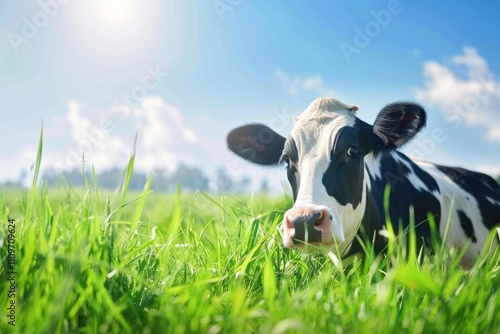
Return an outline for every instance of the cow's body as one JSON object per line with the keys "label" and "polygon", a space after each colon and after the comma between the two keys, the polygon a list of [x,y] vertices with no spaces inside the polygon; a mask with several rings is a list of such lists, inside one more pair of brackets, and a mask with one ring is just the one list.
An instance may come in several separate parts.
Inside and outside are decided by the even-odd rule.
{"label": "cow's body", "polygon": [[[446,167],[410,159],[395,149],[407,143],[426,123],[426,112],[418,105],[407,103],[390,104],[383,109],[372,126],[355,117],[356,106],[350,106],[331,98],[322,98],[314,101],[303,114],[295,118],[295,125],[289,137],[285,139],[264,125],[252,124],[235,129],[228,136],[228,147],[238,155],[257,164],[272,165],[286,161],[288,178],[294,194],[295,204],[285,215],[283,223],[283,243],[285,247],[297,247],[308,250],[311,246],[324,245],[343,254],[360,250],[355,238],[361,224],[367,236],[376,238],[375,245],[377,249],[383,248],[385,240],[377,232],[385,228],[386,219],[390,218],[394,228],[407,227],[414,218],[416,235],[421,239],[429,237],[432,229],[429,219],[435,222],[436,228],[449,245],[461,248],[467,247],[464,260],[472,261],[482,249],[492,229],[500,223],[500,187],[490,176],[457,168]],[[385,217],[384,192],[389,185],[389,217]]]}
{"label": "cow's body", "polygon": [[[459,168],[452,168],[410,159],[399,151],[390,151],[376,157],[370,156],[365,158],[365,165],[369,179],[367,202],[367,207],[361,223],[368,236],[374,236],[378,238],[376,244],[378,250],[385,246],[384,239],[376,233],[383,228],[386,220],[383,197],[386,185],[390,185],[389,206],[389,216],[395,230],[399,229],[399,221],[404,229],[410,225],[410,216],[412,211],[415,224],[416,235],[424,239],[430,236],[431,230],[429,219],[433,220],[440,235],[444,236],[447,228],[446,242],[450,245],[461,247],[468,245],[465,255],[467,260],[472,260],[480,252],[488,237],[491,229],[500,222],[500,188],[496,181],[486,175]],[[358,251],[357,242],[351,251]]]}

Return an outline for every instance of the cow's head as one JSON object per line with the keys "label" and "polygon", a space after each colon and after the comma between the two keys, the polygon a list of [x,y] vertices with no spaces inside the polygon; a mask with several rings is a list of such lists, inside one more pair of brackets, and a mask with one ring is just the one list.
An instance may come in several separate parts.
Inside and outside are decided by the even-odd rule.
{"label": "cow's head", "polygon": [[422,107],[413,103],[401,102],[389,104],[381,110],[373,126],[358,119],[355,115],[357,107],[345,104],[333,98],[319,98],[312,102],[302,114],[294,119],[294,126],[288,138],[284,138],[263,124],[249,124],[234,129],[226,136],[229,149],[239,156],[254,163],[262,165],[277,165],[286,162],[287,176],[292,188],[295,202],[293,207],[284,214],[283,227],[283,247],[298,247],[304,250],[308,249],[308,245],[322,245],[335,249],[335,243],[341,252],[345,250],[353,240],[364,215],[366,206],[368,177],[364,162],[365,158],[369,153],[373,157],[382,151],[397,148],[409,141],[426,123],[426,114]]}

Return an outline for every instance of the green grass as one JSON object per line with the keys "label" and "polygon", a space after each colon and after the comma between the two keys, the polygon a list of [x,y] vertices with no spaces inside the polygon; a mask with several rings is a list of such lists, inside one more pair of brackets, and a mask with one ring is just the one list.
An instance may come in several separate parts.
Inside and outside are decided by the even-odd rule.
{"label": "green grass", "polygon": [[[149,193],[150,179],[141,193],[128,194],[126,185],[133,169],[133,158],[123,174],[123,187],[114,192],[99,190],[90,179],[86,187],[75,189],[63,184],[58,190],[34,184],[26,192],[7,188],[0,197],[0,258],[2,269],[0,280],[1,333],[345,333],[500,333],[500,251],[483,255],[471,269],[465,269],[457,265],[460,259],[459,251],[435,245],[435,252],[416,250],[414,234],[408,232],[409,238],[400,238],[387,229],[389,248],[385,255],[375,255],[367,242],[364,260],[357,256],[340,261],[328,251],[307,255],[283,249],[278,229],[284,212],[292,204],[289,199],[264,196],[210,196],[202,193],[169,195]],[[6,307],[10,301],[5,276],[7,261],[7,218],[16,218],[16,327],[9,326]]]}

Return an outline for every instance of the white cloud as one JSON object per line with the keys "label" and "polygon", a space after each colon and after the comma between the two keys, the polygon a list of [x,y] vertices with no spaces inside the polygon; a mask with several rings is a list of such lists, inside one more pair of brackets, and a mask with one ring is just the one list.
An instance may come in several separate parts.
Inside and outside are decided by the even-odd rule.
{"label": "white cloud", "polygon": [[179,137],[190,143],[195,143],[197,140],[195,133],[188,127],[184,123],[180,111],[175,107],[166,103],[161,97],[149,97],[141,100],[140,107],[133,112],[133,116],[137,118],[136,129],[142,134],[144,146],[149,149],[157,146],[159,142],[170,145],[179,139]]}
{"label": "white cloud", "polygon": [[500,165],[494,165],[482,164],[477,166],[476,165],[476,169],[481,172],[489,175],[495,178],[500,175]]}
{"label": "white cloud", "polygon": [[452,58],[452,62],[459,65],[464,65],[469,71],[470,77],[477,79],[488,77],[490,74],[486,60],[480,56],[474,48],[468,47],[464,47],[464,55],[457,55]]}
{"label": "white cloud", "polygon": [[323,79],[320,75],[316,75],[304,77],[300,77],[296,76],[292,78],[280,69],[276,69],[273,74],[275,78],[279,81],[284,88],[290,95],[294,96],[298,94],[303,91],[308,91],[312,92],[321,96],[335,96],[334,90],[324,86]]}
{"label": "white cloud", "polygon": [[[172,170],[181,162],[193,163],[197,160],[190,156],[191,149],[198,139],[194,130],[188,125],[179,109],[167,103],[161,97],[146,97],[140,101],[139,106],[125,113],[117,113],[115,109],[102,112],[95,110],[90,110],[76,100],[69,100],[65,121],[60,125],[65,125],[69,141],[60,152],[48,152],[44,154],[49,164],[56,168],[65,170],[80,167],[83,153],[87,165],[92,164],[99,171],[126,164],[132,152],[134,135],[138,134],[136,149],[137,154],[136,165],[137,169],[147,172],[156,167]],[[104,121],[109,122],[108,126],[104,125]]]}
{"label": "white cloud", "polygon": [[88,118],[81,116],[81,110],[85,107],[74,100],[70,100],[68,103],[68,107],[67,120],[69,122],[71,129],[71,135],[74,140],[78,141],[82,141],[87,140],[84,134],[90,129],[92,128],[92,122]]}
{"label": "white cloud", "polygon": [[73,140],[71,144],[67,145],[63,157],[52,164],[58,168],[62,168],[66,169],[77,168],[81,163],[82,154],[84,154],[85,164],[92,164],[100,170],[110,168],[117,163],[125,163],[131,151],[131,147],[128,146],[123,139],[117,136],[113,136],[110,132],[104,130],[100,125],[101,119],[93,113],[88,111],[84,105],[73,99],[68,102],[67,122],[69,126],[70,135]]}
{"label": "white cloud", "polygon": [[179,158],[182,157],[184,162],[193,160],[186,151],[186,147],[197,143],[197,136],[193,129],[187,125],[179,109],[167,103],[160,97],[148,97],[141,100],[140,107],[134,111],[133,117],[137,118],[136,129],[139,134],[139,143],[141,160],[138,159],[138,167],[144,169],[151,168],[157,166],[173,169],[181,162]]}
{"label": "white cloud", "polygon": [[303,88],[306,90],[322,90],[323,88],[323,86],[322,77],[318,75],[314,76],[312,76],[306,77],[303,81]]}
{"label": "white cloud", "polygon": [[425,88],[416,89],[414,93],[417,99],[429,105],[437,107],[440,112],[444,114],[447,121],[457,124],[465,124],[469,126],[479,126],[485,128],[485,138],[490,141],[500,143],[500,99],[500,83],[495,80],[493,73],[489,70],[487,61],[479,55],[475,48],[465,47],[462,54],[453,56],[448,64],[444,64],[434,61],[428,61],[424,63]]}

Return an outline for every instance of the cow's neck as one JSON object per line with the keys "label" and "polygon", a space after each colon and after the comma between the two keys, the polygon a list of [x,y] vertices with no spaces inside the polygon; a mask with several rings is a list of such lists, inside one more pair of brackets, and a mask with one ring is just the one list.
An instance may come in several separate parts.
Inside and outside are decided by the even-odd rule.
{"label": "cow's neck", "polygon": [[[361,238],[365,238],[365,236],[371,241],[375,240],[375,250],[378,251],[385,245],[380,239],[378,232],[383,227],[384,223],[383,198],[384,189],[380,187],[380,182],[376,182],[375,178],[381,178],[381,154],[376,155],[368,154],[365,158],[365,167],[364,184],[366,196],[364,215],[360,225],[360,229],[358,233]],[[355,238],[349,252],[350,254],[362,251],[361,245],[359,243]]]}

